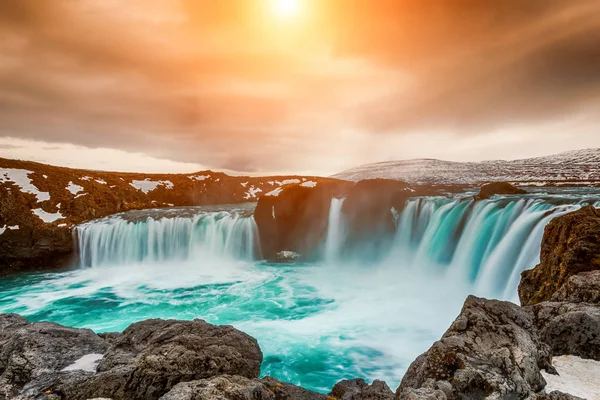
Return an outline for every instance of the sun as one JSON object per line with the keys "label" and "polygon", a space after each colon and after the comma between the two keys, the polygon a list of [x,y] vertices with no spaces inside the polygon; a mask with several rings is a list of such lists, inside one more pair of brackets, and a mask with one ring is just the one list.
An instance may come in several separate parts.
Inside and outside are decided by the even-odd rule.
{"label": "sun", "polygon": [[272,0],[272,5],[274,13],[280,18],[284,19],[288,19],[296,17],[300,12],[300,0]]}

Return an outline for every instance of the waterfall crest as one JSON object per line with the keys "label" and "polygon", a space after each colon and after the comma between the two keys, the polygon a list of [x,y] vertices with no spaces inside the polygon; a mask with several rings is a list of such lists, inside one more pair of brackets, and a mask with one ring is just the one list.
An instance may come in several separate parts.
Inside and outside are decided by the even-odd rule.
{"label": "waterfall crest", "polygon": [[149,217],[139,221],[129,221],[119,216],[110,217],[80,225],[76,229],[77,240],[81,267],[96,267],[104,265],[111,265],[178,260],[200,259],[205,256],[227,257],[249,261],[261,258],[258,234],[254,218],[250,216],[243,216],[234,212],[223,211],[202,213],[195,215],[156,218]]}

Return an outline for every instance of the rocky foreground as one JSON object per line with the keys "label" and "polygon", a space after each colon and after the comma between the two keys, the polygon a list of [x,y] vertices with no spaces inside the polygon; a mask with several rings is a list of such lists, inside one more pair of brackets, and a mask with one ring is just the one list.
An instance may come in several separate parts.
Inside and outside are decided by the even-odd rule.
{"label": "rocky foreground", "polygon": [[[40,400],[83,399],[242,400],[335,400],[433,400],[484,399],[571,400],[580,398],[557,391],[547,392],[547,380],[558,374],[553,365],[553,357],[571,355],[600,362],[600,269],[594,267],[600,253],[595,251],[581,252],[597,242],[598,221],[589,220],[598,210],[586,208],[556,219],[546,230],[544,244],[555,243],[557,229],[560,234],[557,245],[562,251],[542,252],[541,264],[531,272],[525,273],[520,293],[528,305],[521,307],[509,302],[468,297],[461,312],[444,335],[412,363],[395,393],[384,382],[376,381],[370,385],[360,379],[341,381],[325,396],[269,377],[259,378],[262,353],[256,340],[230,326],[215,326],[202,321],[149,320],[132,324],[122,333],[96,334],[90,330],[70,328],[47,322],[31,323],[15,314],[0,315],[0,399]],[[566,269],[569,273],[560,287],[544,279]],[[592,270],[581,272],[579,263],[587,264]],[[542,292],[549,299],[536,300]],[[577,254],[577,264],[569,254]]]}

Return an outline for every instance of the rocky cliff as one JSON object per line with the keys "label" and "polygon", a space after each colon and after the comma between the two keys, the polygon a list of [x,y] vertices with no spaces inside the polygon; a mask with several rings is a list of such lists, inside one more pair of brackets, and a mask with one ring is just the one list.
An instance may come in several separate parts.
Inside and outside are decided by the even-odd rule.
{"label": "rocky cliff", "polygon": [[577,211],[554,219],[546,226],[540,254],[540,262],[534,269],[523,272],[521,282],[519,286],[519,296],[522,305],[528,305],[550,300],[554,294],[568,281],[571,276],[587,271],[600,270],[600,210],[588,206]]}
{"label": "rocky cliff", "polygon": [[324,183],[343,182],[326,178],[290,176],[254,177],[240,176],[230,176],[220,172],[204,171],[187,174],[145,174],[92,171],[64,168],[23,161],[0,159],[0,273],[24,269],[41,269],[65,265],[73,250],[71,227],[76,224],[124,211],[162,207],[230,204],[255,201],[266,194],[277,190],[288,185],[302,185],[309,187]]}

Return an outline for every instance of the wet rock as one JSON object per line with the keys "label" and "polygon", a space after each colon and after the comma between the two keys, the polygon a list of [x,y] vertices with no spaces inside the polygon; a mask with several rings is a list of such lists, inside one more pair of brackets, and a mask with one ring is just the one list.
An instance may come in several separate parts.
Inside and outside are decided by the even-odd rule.
{"label": "wet rock", "polygon": [[[523,272],[519,286],[519,297],[522,305],[529,305],[550,300],[555,293],[573,276],[583,272],[600,270],[600,210],[588,206],[574,212],[555,218],[546,226],[542,243],[540,262],[534,269]],[[567,296],[566,292],[558,296]]]}
{"label": "wet rock", "polygon": [[584,272],[571,276],[565,284],[556,292],[552,296],[551,301],[554,302],[565,302],[563,301],[578,303],[584,302],[587,303],[600,303],[600,270],[595,271]]}
{"label": "wet rock", "polygon": [[[412,363],[405,375],[396,393],[399,399],[439,398],[456,399],[504,398],[527,399],[544,388],[545,382],[540,371],[542,368],[555,373],[551,363],[550,349],[541,341],[531,315],[513,303],[483,299],[469,295],[458,318],[439,341]],[[414,397],[418,395],[430,397]]]}
{"label": "wet rock", "polygon": [[383,381],[375,380],[370,386],[362,379],[354,379],[352,380],[344,380],[337,383],[328,396],[331,398],[342,400],[392,400],[396,397],[387,384]]}
{"label": "wet rock", "polygon": [[90,330],[69,328],[50,322],[29,323],[23,318],[14,314],[2,314],[0,318],[0,397],[11,398],[17,395],[26,384],[48,374],[56,373],[68,367],[83,356],[90,354],[104,354],[107,350],[109,344]]}
{"label": "wet rock", "polygon": [[275,400],[332,400],[327,398],[327,396],[293,385],[289,383],[281,382],[271,377],[265,377],[259,381],[271,392],[275,395]]}
{"label": "wet rock", "polygon": [[528,193],[525,190],[518,188],[511,184],[506,182],[495,182],[491,183],[485,184],[481,187],[479,194],[475,196],[475,200],[483,200],[488,199],[495,195],[503,195],[524,194]]}
{"label": "wet rock", "polygon": [[573,355],[588,359],[600,361],[600,304],[557,302],[545,302],[523,308],[531,314],[540,334],[542,341],[549,345],[554,356],[567,355]]}

